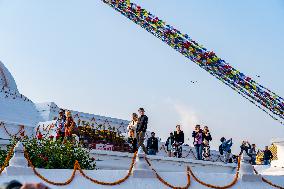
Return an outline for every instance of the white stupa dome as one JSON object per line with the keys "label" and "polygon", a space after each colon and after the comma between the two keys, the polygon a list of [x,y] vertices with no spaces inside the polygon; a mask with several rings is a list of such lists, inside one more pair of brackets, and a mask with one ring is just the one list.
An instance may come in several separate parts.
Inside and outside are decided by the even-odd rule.
{"label": "white stupa dome", "polygon": [[12,75],[2,62],[0,60],[0,88],[3,89],[1,88],[6,88],[10,90],[12,92],[16,92],[18,93],[17,85]]}
{"label": "white stupa dome", "polygon": [[[32,128],[30,130],[37,125],[38,122],[42,120],[36,108],[34,103],[25,96],[18,91],[17,85],[12,75],[2,62],[0,62],[0,123],[4,123],[12,134],[15,129],[14,133],[18,133],[17,132],[19,125],[23,125],[26,127],[26,131],[28,132],[28,128]],[[9,137],[3,127],[0,127],[0,138],[8,139]]]}

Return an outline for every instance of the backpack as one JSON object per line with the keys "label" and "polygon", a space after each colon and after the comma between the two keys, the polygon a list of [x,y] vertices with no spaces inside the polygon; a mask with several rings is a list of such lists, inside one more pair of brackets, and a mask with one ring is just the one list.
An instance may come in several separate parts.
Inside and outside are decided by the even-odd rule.
{"label": "backpack", "polygon": [[219,147],[220,156],[221,155],[223,155],[223,150],[222,143]]}

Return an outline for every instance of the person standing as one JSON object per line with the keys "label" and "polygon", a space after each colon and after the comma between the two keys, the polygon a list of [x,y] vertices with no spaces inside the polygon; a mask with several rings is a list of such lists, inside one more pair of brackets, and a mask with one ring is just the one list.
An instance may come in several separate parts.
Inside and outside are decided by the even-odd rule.
{"label": "person standing", "polygon": [[204,135],[202,129],[201,130],[200,125],[196,125],[195,130],[194,132],[193,130],[192,137],[194,138],[194,142],[193,142],[196,152],[197,156],[197,160],[202,160],[203,143]]}
{"label": "person standing", "polygon": [[140,146],[141,148],[142,146],[143,151],[147,154],[147,150],[144,144],[145,136],[146,130],[147,132],[148,118],[145,114],[145,112],[144,108],[139,108],[138,113],[139,111],[140,117],[139,116],[137,126],[136,130],[136,133],[138,145],[138,150]]}
{"label": "person standing", "polygon": [[174,140],[174,135],[171,131],[170,135],[167,140],[165,145],[167,148],[168,156],[171,157],[172,157],[172,153]]}
{"label": "person standing", "polygon": [[211,133],[210,132],[208,127],[206,125],[203,130],[203,137],[204,135],[203,142],[203,159],[208,161],[209,159],[210,161],[210,155],[211,157],[210,150],[210,141],[212,141]]}
{"label": "person standing", "polygon": [[273,155],[271,151],[269,150],[268,146],[265,146],[264,154],[263,159],[264,161],[264,165],[269,165],[272,159],[273,159]]}
{"label": "person standing", "polygon": [[249,142],[247,141],[243,141],[241,146],[240,147],[241,151],[240,154],[242,154],[244,152],[248,153],[246,154],[249,155],[249,151],[251,148],[251,146]]}
{"label": "person standing", "polygon": [[67,119],[65,125],[64,124],[65,130],[65,138],[66,136],[68,140],[71,140],[72,139],[72,135],[74,131],[76,128],[76,124],[73,119],[72,115],[70,111],[67,111],[66,114]]}
{"label": "person standing", "polygon": [[232,139],[232,138],[228,140],[226,140],[223,136],[220,140],[221,142],[221,146],[220,144],[219,150],[221,155],[225,155],[224,156],[225,163],[228,163],[231,155],[231,148],[233,144]]}
{"label": "person standing", "polygon": [[129,132],[130,134],[129,133],[128,143],[131,144],[131,152],[134,153],[137,151],[137,139],[138,138],[134,137],[134,132],[135,134],[134,130],[131,129]]}
{"label": "person standing", "polygon": [[155,133],[153,132],[152,131],[151,136],[148,140],[147,142],[147,146],[148,154],[151,155],[156,155],[158,152],[158,140],[155,136]]}
{"label": "person standing", "polygon": [[59,116],[56,122],[56,124],[58,132],[59,138],[63,139],[65,136],[65,124],[66,120],[65,111],[62,109],[60,109],[59,114]]}
{"label": "person standing", "polygon": [[251,150],[250,148],[248,152],[250,153],[248,154],[251,158],[251,163],[252,165],[256,165],[256,155],[257,157],[256,145],[254,144],[252,144]]}
{"label": "person standing", "polygon": [[[132,122],[131,120],[127,128],[128,132],[128,137],[130,137],[131,133],[132,130],[136,131],[137,127],[138,119],[138,115],[135,113],[133,113],[132,116]],[[133,133],[135,138],[136,138],[136,132]]]}
{"label": "person standing", "polygon": [[178,148],[177,153],[178,153],[177,156],[179,158],[183,157],[182,156],[182,146],[184,142],[184,133],[181,129],[181,126],[179,125],[176,126],[176,131],[174,133],[174,140],[177,145],[177,150]]}

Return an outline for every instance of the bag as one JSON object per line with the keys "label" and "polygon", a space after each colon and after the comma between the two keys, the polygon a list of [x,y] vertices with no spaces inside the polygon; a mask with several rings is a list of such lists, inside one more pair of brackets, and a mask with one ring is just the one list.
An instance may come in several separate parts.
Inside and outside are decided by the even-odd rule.
{"label": "bag", "polygon": [[220,156],[221,155],[223,155],[223,150],[222,143],[219,147]]}

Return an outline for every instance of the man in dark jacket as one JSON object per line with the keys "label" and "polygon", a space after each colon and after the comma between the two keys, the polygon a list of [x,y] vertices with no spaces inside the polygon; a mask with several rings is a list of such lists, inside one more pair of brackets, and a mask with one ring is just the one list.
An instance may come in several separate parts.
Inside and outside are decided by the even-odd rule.
{"label": "man in dark jacket", "polygon": [[264,165],[269,165],[272,158],[273,158],[273,154],[272,153],[269,149],[267,145],[265,148],[263,159],[264,161]]}
{"label": "man in dark jacket", "polygon": [[158,152],[158,140],[155,136],[155,133],[153,132],[152,131],[151,136],[148,140],[147,142],[147,146],[148,154],[151,155],[156,155]]}
{"label": "man in dark jacket", "polygon": [[176,127],[176,131],[174,133],[174,137],[175,145],[179,145],[177,147],[177,155],[175,155],[179,158],[183,157],[182,156],[182,146],[184,142],[184,132],[181,130],[180,125],[177,125]]}
{"label": "man in dark jacket", "polygon": [[251,146],[249,142],[247,141],[243,141],[241,146],[240,147],[241,151],[240,154],[243,154],[241,153],[246,152],[247,155],[249,155],[249,151],[251,148]]}
{"label": "man in dark jacket", "polygon": [[248,154],[251,158],[251,163],[252,165],[256,165],[256,160],[257,154],[256,145],[254,144],[252,144],[251,150],[250,148],[248,152],[250,153]]}
{"label": "man in dark jacket", "polygon": [[136,132],[137,134],[138,150],[140,147],[141,146],[143,150],[147,155],[147,150],[144,144],[145,136],[145,134],[147,130],[148,121],[148,117],[145,115],[145,111],[144,108],[139,108],[138,113],[139,111],[140,116],[138,120]]}

